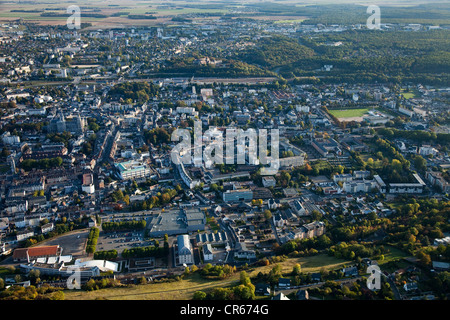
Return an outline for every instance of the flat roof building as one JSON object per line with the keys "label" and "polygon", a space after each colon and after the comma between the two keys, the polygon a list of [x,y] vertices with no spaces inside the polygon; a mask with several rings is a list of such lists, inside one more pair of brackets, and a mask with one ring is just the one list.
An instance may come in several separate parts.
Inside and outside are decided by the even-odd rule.
{"label": "flat roof building", "polygon": [[253,194],[252,190],[246,189],[242,189],[240,190],[227,190],[227,191],[223,193],[223,201],[228,202],[250,201],[253,199]]}
{"label": "flat roof building", "polygon": [[132,160],[128,161],[115,164],[116,169],[118,170],[118,174],[120,178],[120,179],[125,180],[133,179],[142,178],[149,176],[151,172],[149,167],[146,164]]}
{"label": "flat roof building", "polygon": [[161,213],[150,221],[150,235],[154,237],[164,236],[165,234],[170,235],[174,235],[205,230],[206,218],[204,213],[198,208],[195,207],[191,208],[183,208],[179,210],[169,210]]}

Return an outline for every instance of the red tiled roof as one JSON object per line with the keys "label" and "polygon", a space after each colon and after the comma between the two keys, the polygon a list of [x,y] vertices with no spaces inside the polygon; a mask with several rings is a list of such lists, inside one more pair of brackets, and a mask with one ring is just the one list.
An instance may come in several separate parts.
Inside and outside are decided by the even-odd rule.
{"label": "red tiled roof", "polygon": [[19,259],[26,259],[27,257],[28,248],[18,248],[20,249],[15,249],[13,254],[13,258],[14,260]]}
{"label": "red tiled roof", "polygon": [[55,246],[44,246],[40,247],[24,248],[16,249],[13,254],[13,258],[16,259],[25,259],[27,256],[27,251],[30,258],[37,257],[50,256],[54,256],[58,255],[58,252],[60,249],[58,245],[53,245]]}
{"label": "red tiled roof", "polygon": [[55,246],[46,246],[38,247],[28,248],[28,255],[31,257],[37,256],[35,257],[43,256],[51,256],[56,255],[58,254],[59,246],[57,245],[53,245]]}

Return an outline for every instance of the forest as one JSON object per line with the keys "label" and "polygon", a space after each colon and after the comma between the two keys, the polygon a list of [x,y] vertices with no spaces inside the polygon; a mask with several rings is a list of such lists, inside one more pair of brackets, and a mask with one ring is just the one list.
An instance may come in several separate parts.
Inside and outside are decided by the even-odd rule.
{"label": "forest", "polygon": [[142,103],[147,101],[151,98],[157,96],[159,92],[159,86],[151,82],[126,82],[117,85],[112,88],[109,92],[110,99],[111,98],[119,97],[125,100],[131,99],[131,103],[135,101]]}
{"label": "forest", "polygon": [[[262,38],[256,42],[254,46],[239,54],[239,59],[265,69],[278,72],[281,77],[294,80],[301,77],[315,77],[319,83],[327,83],[386,82],[399,83],[403,82],[424,83],[435,85],[445,84],[449,82],[450,58],[450,44],[448,30],[421,31],[415,32],[399,30],[386,32],[374,30],[348,30],[336,33],[319,33],[313,37],[309,34],[301,34],[292,37],[282,36],[274,36],[270,38]],[[333,69],[329,71],[320,71],[324,65],[332,65]],[[337,46],[330,45],[330,43],[342,43]]]}

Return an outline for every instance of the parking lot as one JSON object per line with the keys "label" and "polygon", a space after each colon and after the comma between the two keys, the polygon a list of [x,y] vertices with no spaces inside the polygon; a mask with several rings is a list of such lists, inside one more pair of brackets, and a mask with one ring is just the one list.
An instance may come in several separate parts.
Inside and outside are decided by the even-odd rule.
{"label": "parking lot", "polygon": [[144,240],[144,231],[134,231],[130,232],[108,232],[110,233],[100,232],[100,234],[97,243],[96,251],[106,251],[115,249],[119,254],[125,249],[132,249],[130,248],[149,246],[154,244],[153,241]]}
{"label": "parking lot", "polygon": [[63,248],[62,255],[71,255],[76,258],[85,256],[85,246],[87,238],[89,231],[87,228],[82,230],[76,231],[56,237],[38,245],[39,246],[44,246],[59,245]]}

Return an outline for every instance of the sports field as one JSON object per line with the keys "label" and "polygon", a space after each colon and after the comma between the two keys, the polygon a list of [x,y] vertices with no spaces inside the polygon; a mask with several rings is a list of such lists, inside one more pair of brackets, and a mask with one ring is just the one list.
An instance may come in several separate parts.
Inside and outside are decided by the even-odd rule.
{"label": "sports field", "polygon": [[404,91],[400,94],[406,99],[416,98],[417,97],[417,93],[416,91],[410,92],[409,92]]}
{"label": "sports field", "polygon": [[357,109],[353,109],[335,110],[329,110],[329,113],[339,119],[344,118],[350,118],[361,117],[368,113],[369,109],[367,108],[361,108]]}

